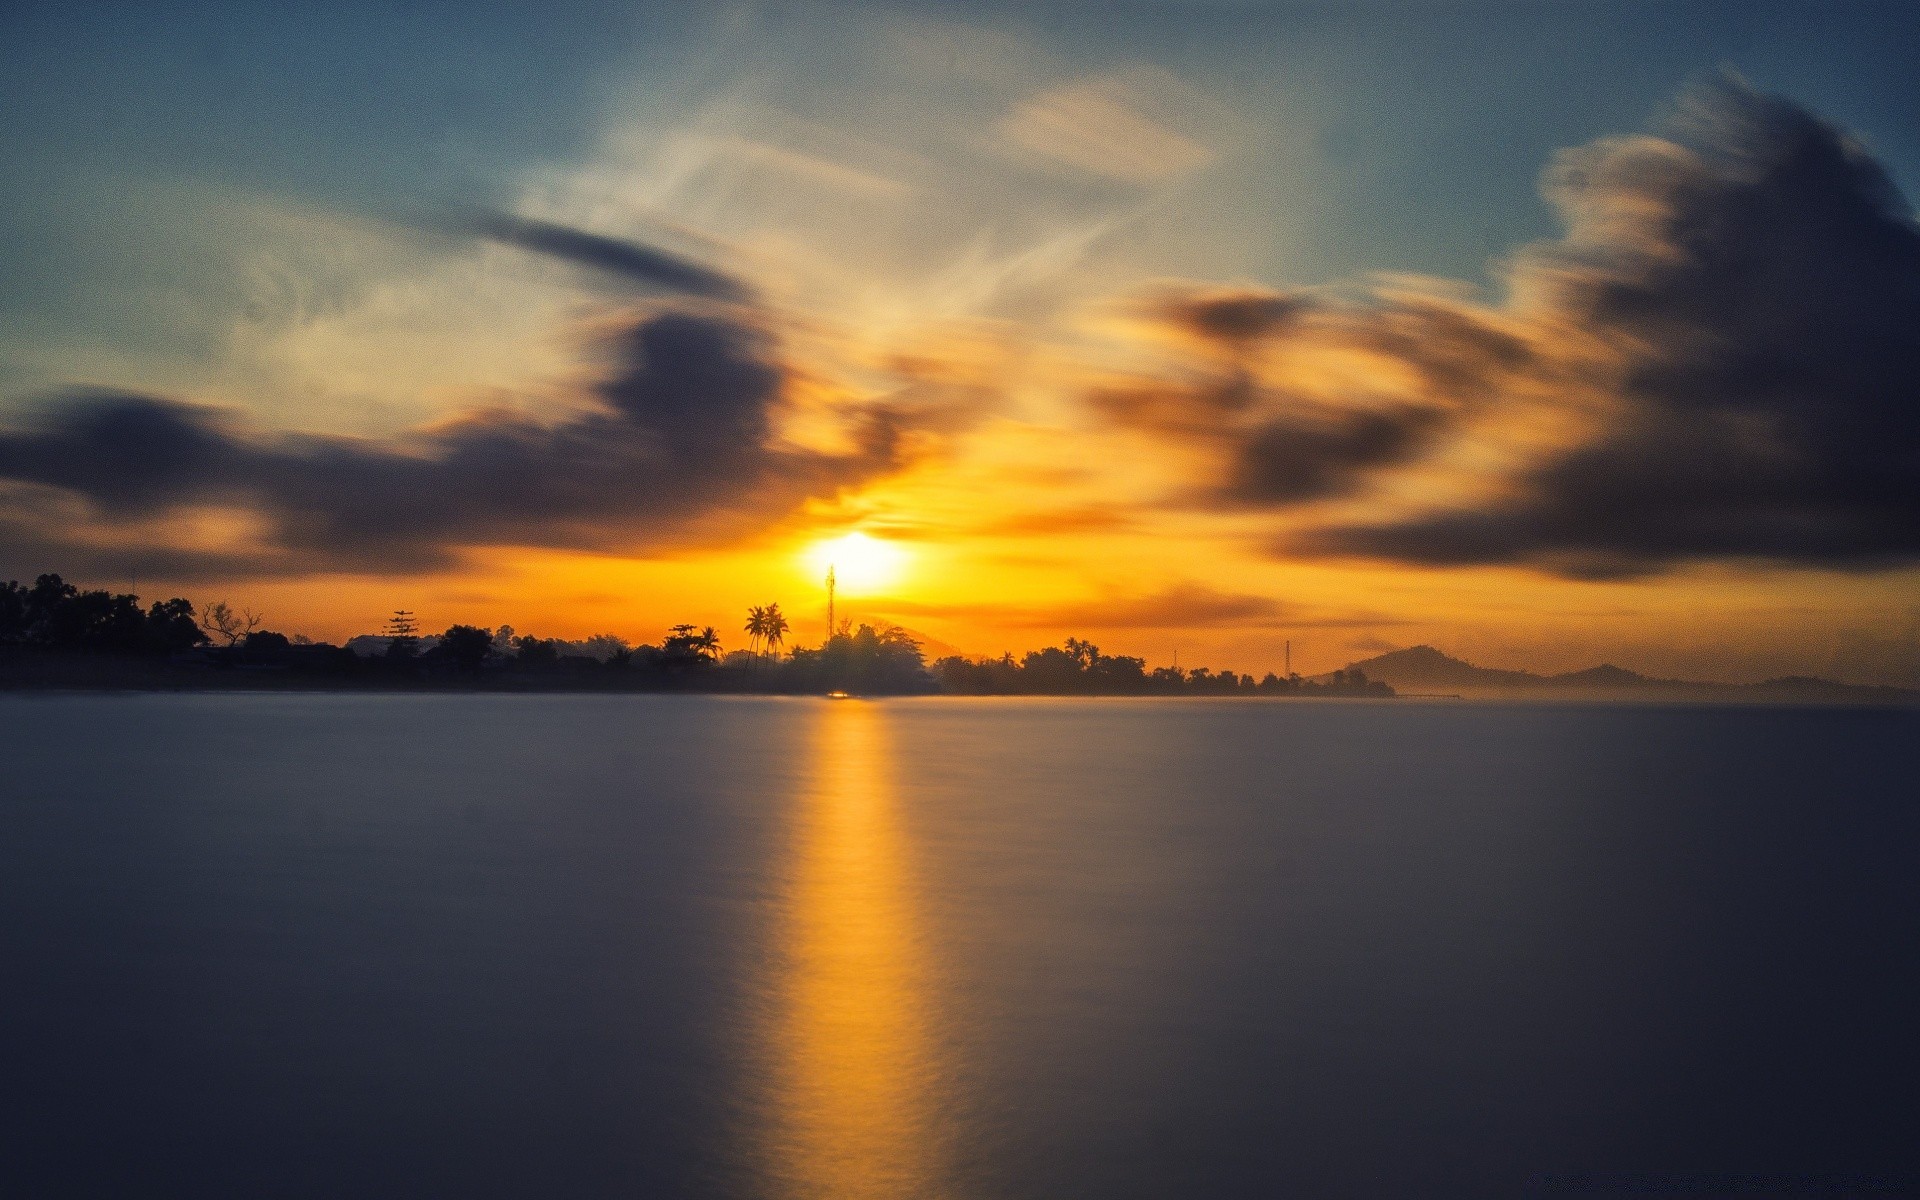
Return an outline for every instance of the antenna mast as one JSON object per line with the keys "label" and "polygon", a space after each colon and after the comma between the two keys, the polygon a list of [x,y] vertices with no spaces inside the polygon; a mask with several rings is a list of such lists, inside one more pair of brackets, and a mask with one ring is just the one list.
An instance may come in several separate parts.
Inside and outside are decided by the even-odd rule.
{"label": "antenna mast", "polygon": [[836,583],[835,566],[831,563],[825,580],[828,594],[828,626],[827,641],[830,642],[836,632],[835,619],[835,593]]}

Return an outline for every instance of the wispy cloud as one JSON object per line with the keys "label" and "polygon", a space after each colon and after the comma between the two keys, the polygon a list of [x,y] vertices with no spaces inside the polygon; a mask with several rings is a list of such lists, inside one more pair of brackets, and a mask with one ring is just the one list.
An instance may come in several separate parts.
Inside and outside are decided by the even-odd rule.
{"label": "wispy cloud", "polygon": [[735,134],[710,135],[686,134],[676,140],[685,152],[767,174],[788,185],[812,185],[845,197],[860,199],[900,200],[914,193],[914,185],[896,177],[845,161],[824,153]]}
{"label": "wispy cloud", "polygon": [[1121,532],[1137,528],[1137,521],[1125,511],[1114,505],[1080,505],[1080,506],[1024,511],[990,520],[975,527],[968,532],[979,535],[1006,537],[1050,537],[1062,535]]}
{"label": "wispy cloud", "polygon": [[1163,71],[1141,70],[1080,81],[1047,90],[1019,104],[1000,122],[997,133],[1008,146],[1042,160],[1115,181],[1136,184],[1150,184],[1182,176],[1213,162],[1214,152],[1201,141],[1173,129],[1148,114],[1162,105],[1165,94],[1179,85]]}

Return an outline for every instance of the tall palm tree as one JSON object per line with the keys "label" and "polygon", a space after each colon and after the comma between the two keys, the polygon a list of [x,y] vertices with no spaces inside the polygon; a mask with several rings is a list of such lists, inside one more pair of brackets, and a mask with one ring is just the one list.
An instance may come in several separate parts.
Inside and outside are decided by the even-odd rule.
{"label": "tall palm tree", "polygon": [[742,629],[750,635],[749,652],[753,653],[767,635],[767,609],[762,606],[750,606],[748,620]]}
{"label": "tall palm tree", "polygon": [[769,648],[773,650],[777,658],[778,649],[783,643],[790,626],[780,609],[777,601],[766,606],[764,610],[764,639]]}

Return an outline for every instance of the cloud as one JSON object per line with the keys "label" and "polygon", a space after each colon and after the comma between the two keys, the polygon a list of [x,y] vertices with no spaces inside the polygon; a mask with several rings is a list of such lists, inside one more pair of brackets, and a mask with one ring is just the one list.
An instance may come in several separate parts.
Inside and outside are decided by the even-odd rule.
{"label": "cloud", "polygon": [[1697,560],[1742,560],[1866,570],[1920,560],[1920,226],[1883,169],[1848,135],[1790,103],[1722,78],[1692,93],[1662,134],[1609,138],[1558,156],[1543,186],[1567,226],[1563,238],[1523,249],[1508,267],[1509,300],[1498,308],[1439,293],[1344,304],[1299,296],[1163,312],[1165,325],[1230,352],[1239,375],[1142,387],[1148,395],[1099,401],[1116,418],[1221,447],[1208,494],[1218,502],[1278,507],[1365,490],[1407,463],[1429,464],[1463,441],[1499,442],[1529,409],[1551,416],[1568,437],[1515,455],[1516,465],[1479,494],[1382,517],[1313,526],[1280,538],[1283,553],[1364,557],[1434,565],[1521,563],[1571,577],[1644,576]]}
{"label": "cloud", "polygon": [[1156,297],[1147,313],[1157,332],[1201,352],[1210,365],[1181,377],[1139,379],[1098,390],[1090,400],[1109,422],[1195,447],[1205,456],[1204,476],[1189,499],[1219,509],[1268,509],[1345,496],[1364,490],[1380,469],[1415,461],[1485,404],[1510,377],[1529,368],[1533,351],[1495,316],[1460,309],[1451,300],[1402,287],[1361,306],[1309,295],[1245,289],[1168,290]]}
{"label": "cloud", "polygon": [[764,172],[776,186],[791,188],[797,185],[822,188],[844,203],[845,199],[897,201],[913,194],[915,186],[892,176],[846,163],[832,156],[735,134],[722,136],[686,134],[677,138],[678,146],[685,153],[723,162],[739,169]]}
{"label": "cloud", "polygon": [[649,245],[580,230],[574,227],[499,213],[484,213],[471,218],[469,226],[478,236],[609,274],[648,290],[734,303],[751,303],[755,294],[746,284],[732,277]]}
{"label": "cloud", "polygon": [[1102,505],[1085,505],[1074,507],[1025,511],[987,521],[970,531],[979,535],[1002,537],[1048,537],[1060,535],[1105,533],[1127,531],[1136,527],[1133,519],[1115,507]]}
{"label": "cloud", "polygon": [[1157,592],[1133,596],[1117,595],[1094,600],[1035,606],[991,604],[926,604],[897,600],[867,602],[869,607],[895,615],[920,615],[1013,628],[1096,630],[1208,628],[1218,627],[1321,628],[1364,627],[1401,623],[1372,613],[1325,613],[1307,609],[1270,597],[1252,594],[1224,592],[1198,583],[1179,583]]}
{"label": "cloud", "polygon": [[[864,405],[846,418],[847,450],[832,453],[785,444],[774,430],[788,375],[764,332],[739,320],[682,311],[636,319],[611,340],[615,369],[594,391],[597,409],[551,424],[500,410],[478,410],[396,441],[255,433],[222,410],[139,394],[83,391],[62,397],[34,424],[0,433],[0,521],[11,559],[24,548],[50,554],[64,545],[101,562],[99,529],[22,529],[49,492],[80,502],[109,533],[206,509],[245,513],[256,542],[250,549],[171,547],[170,567],[183,573],[300,574],[337,571],[423,571],[449,566],[468,547],[512,545],[642,551],[749,530],[903,465],[910,417],[887,404]],[[152,553],[121,539],[124,563]]]}
{"label": "cloud", "polygon": [[1180,93],[1178,82],[1164,72],[1142,69],[1058,87],[1035,96],[1012,110],[1001,122],[997,132],[1006,144],[1049,162],[1119,182],[1146,185],[1174,178],[1209,164],[1214,158],[1213,150],[1142,111],[1168,107],[1167,98]]}
{"label": "cloud", "polygon": [[1308,306],[1304,296],[1279,294],[1253,289],[1216,289],[1193,292],[1176,292],[1166,297],[1161,315],[1171,324],[1201,338],[1237,343],[1274,334]]}
{"label": "cloud", "polygon": [[1229,475],[1215,494],[1225,500],[1257,505],[1302,501],[1346,492],[1370,469],[1412,458],[1446,419],[1442,411],[1432,407],[1406,406],[1391,409],[1354,411],[1313,422],[1278,417],[1255,426],[1239,444],[1229,466]]}

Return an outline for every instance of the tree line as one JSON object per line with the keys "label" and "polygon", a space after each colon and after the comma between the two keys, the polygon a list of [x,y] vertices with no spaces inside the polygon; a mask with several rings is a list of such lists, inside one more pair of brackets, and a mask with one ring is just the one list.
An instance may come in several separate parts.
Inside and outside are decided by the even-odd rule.
{"label": "tree line", "polygon": [[1258,679],[1250,673],[1170,666],[1149,669],[1144,658],[1104,654],[1093,642],[1069,637],[1063,645],[1029,652],[1017,659],[1010,652],[997,659],[972,659],[956,656],[939,659],[931,667],[945,693],[982,695],[1029,694],[1389,697],[1395,693],[1387,683],[1370,680],[1357,668],[1334,672],[1324,679],[1307,679],[1293,673],[1284,678],[1270,672]]}
{"label": "tree line", "polygon": [[194,606],[182,597],[157,602],[143,610],[134,594],[115,594],[102,590],[82,591],[56,574],[42,574],[29,586],[12,580],[0,584],[0,644],[25,644],[57,649],[105,651],[132,654],[170,654],[206,643],[209,639],[196,618]]}
{"label": "tree line", "polygon": [[164,662],[187,684],[200,672],[279,672],[315,683],[464,687],[513,687],[785,693],[1028,695],[1392,696],[1392,689],[1354,669],[1318,679],[1149,666],[1140,657],[1106,654],[1090,641],[1069,637],[1063,645],[993,658],[944,657],[928,664],[918,641],[900,627],[843,621],[820,646],[786,646],[791,625],[777,603],[750,607],[743,627],[748,645],[729,652],[715,627],[685,623],[671,626],[658,643],[634,645],[612,633],[576,642],[519,634],[510,626],[451,625],[439,634],[421,634],[413,612],[397,610],[381,635],[340,647],[266,629],[262,616],[217,600],[199,611],[184,597],[160,601],[142,610],[135,595],[81,590],[54,575],[42,575],[31,585],[0,583],[0,646],[38,654],[76,653]]}

